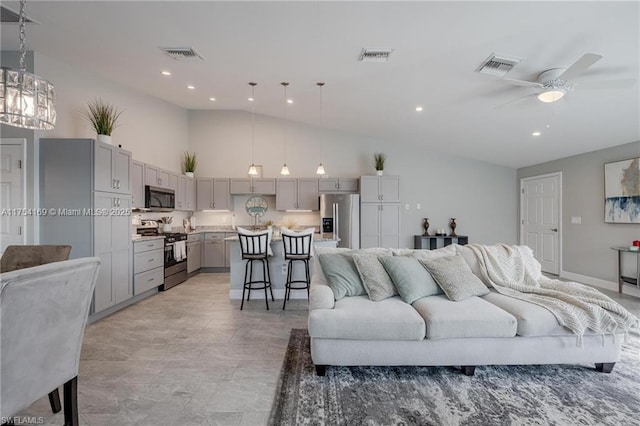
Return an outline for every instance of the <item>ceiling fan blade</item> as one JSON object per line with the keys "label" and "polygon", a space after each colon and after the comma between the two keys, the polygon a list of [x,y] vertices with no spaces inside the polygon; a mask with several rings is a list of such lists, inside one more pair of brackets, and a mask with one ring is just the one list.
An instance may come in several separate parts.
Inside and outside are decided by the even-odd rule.
{"label": "ceiling fan blade", "polygon": [[579,59],[562,73],[558,78],[558,79],[567,81],[580,74],[584,71],[602,58],[603,56],[591,53],[586,53]]}
{"label": "ceiling fan blade", "polygon": [[580,82],[576,82],[574,85],[575,88],[579,90],[588,90],[611,89],[618,89],[632,87],[636,83],[636,79],[622,79],[620,80],[591,81]]}
{"label": "ceiling fan blade", "polygon": [[519,86],[532,87],[541,88],[544,86],[543,85],[537,82],[528,81],[524,80],[520,80],[504,78],[503,77],[502,81],[505,81],[511,84]]}
{"label": "ceiling fan blade", "polygon": [[512,100],[502,104],[497,105],[492,109],[501,109],[505,107],[531,99],[534,99],[537,95],[537,93],[532,93],[534,94],[529,94]]}

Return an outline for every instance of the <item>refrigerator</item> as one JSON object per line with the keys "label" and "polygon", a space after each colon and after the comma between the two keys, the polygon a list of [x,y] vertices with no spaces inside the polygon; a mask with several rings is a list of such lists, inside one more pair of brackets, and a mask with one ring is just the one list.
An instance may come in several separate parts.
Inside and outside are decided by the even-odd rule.
{"label": "refrigerator", "polygon": [[337,247],[356,249],[360,248],[360,194],[320,194],[320,203],[321,230],[324,238],[334,236],[339,239]]}

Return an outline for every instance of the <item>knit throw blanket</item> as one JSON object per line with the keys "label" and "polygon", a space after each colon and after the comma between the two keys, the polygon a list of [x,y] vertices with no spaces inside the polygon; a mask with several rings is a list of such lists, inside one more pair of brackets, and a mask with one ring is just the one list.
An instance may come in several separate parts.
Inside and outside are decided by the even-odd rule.
{"label": "knit throw blanket", "polygon": [[616,302],[596,289],[576,282],[566,282],[545,277],[542,273],[540,263],[534,258],[532,250],[526,246],[509,246],[504,244],[488,245],[471,244],[466,246],[471,248],[478,259],[482,275],[499,293],[542,306],[554,314],[559,324],[567,328],[578,336],[578,344],[582,345],[582,337],[587,329],[603,335],[625,333],[639,326],[639,320]]}

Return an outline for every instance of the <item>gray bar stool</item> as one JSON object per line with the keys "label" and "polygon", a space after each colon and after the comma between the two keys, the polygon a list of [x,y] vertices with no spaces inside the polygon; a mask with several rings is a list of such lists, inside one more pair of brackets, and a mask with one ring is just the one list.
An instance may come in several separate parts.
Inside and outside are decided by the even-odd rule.
{"label": "gray bar stool", "polygon": [[[246,260],[241,309],[243,308],[246,293],[248,302],[250,299],[250,292],[253,290],[260,290],[264,289],[265,297],[266,309],[269,310],[268,297],[267,288],[271,294],[272,302],[274,300],[271,283],[268,260],[269,252],[270,235],[269,231],[250,233],[245,233],[238,231],[240,246],[243,260]],[[253,266],[254,262],[260,262],[262,266],[262,280],[254,280],[253,275]]]}
{"label": "gray bar stool", "polygon": [[[282,235],[284,254],[284,258],[288,263],[287,276],[285,286],[285,293],[283,305],[283,310],[285,309],[287,300],[290,298],[291,290],[307,290],[307,297],[309,297],[310,276],[309,267],[309,262],[311,255],[311,249],[313,238],[313,229],[311,232],[299,233],[283,230]],[[302,262],[304,266],[305,280],[293,280],[293,266],[295,261]]]}

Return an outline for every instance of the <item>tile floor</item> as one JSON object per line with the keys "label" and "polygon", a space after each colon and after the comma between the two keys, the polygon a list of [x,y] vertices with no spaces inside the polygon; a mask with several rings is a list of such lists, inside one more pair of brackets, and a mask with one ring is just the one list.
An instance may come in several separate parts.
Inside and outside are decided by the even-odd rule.
{"label": "tile floor", "polygon": [[[229,275],[225,273],[199,274],[177,287],[149,298],[87,327],[80,361],[79,390],[80,424],[85,425],[159,425],[183,426],[198,425],[266,425],[291,328],[306,328],[307,300],[291,300],[283,312],[281,301],[274,302],[269,311],[265,311],[264,300],[258,296],[239,311],[239,301],[228,300]],[[26,409],[21,415],[43,417],[45,424],[60,425],[64,423],[62,412],[52,415],[46,396]],[[640,317],[640,299],[611,292],[605,292],[636,315]]]}

